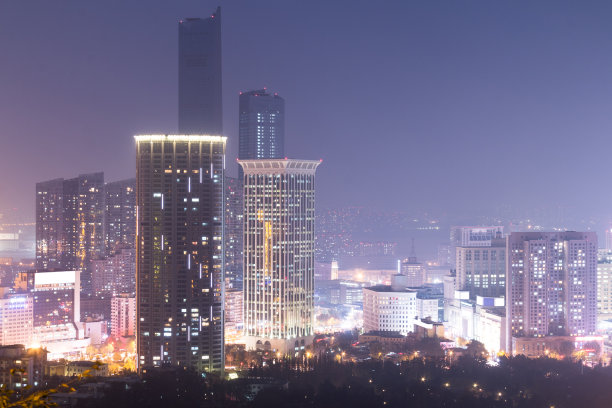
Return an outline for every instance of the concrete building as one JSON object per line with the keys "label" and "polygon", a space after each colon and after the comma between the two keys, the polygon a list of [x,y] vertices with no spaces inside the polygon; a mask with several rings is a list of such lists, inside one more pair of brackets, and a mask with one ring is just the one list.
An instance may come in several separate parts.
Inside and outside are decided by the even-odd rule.
{"label": "concrete building", "polygon": [[503,238],[504,234],[503,226],[452,226],[450,232],[450,255],[452,266],[455,266],[457,256],[456,251],[456,247],[490,247],[493,239],[499,238]]}
{"label": "concrete building", "polygon": [[365,333],[371,332],[386,331],[397,332],[403,335],[413,331],[415,322],[419,317],[417,298],[417,290],[406,289],[406,277],[399,275],[395,275],[391,285],[379,285],[363,289],[363,310],[364,324],[363,328]]}
{"label": "concrete building", "polygon": [[244,172],[244,271],[245,341],[248,349],[262,348],[275,349],[283,353],[292,353],[311,343],[314,335],[314,232],[315,210],[315,173],[320,161],[271,159],[267,160],[238,160]]}
{"label": "concrete building", "polygon": [[125,247],[121,248],[117,248],[105,258],[91,261],[91,267],[93,274],[93,291],[96,296],[100,297],[104,296],[109,297],[116,296],[122,293],[127,293],[135,295],[135,274],[135,251],[133,247]]}
{"label": "concrete building", "polygon": [[41,348],[31,349],[26,349],[25,345],[17,344],[16,345],[0,346],[0,387],[5,387],[10,390],[21,389],[29,386],[34,387],[42,385],[45,372],[45,367],[47,359],[47,352]]}
{"label": "concrete building", "polygon": [[124,294],[122,295],[116,296],[111,299],[111,336],[116,338],[119,337],[135,336],[136,324],[136,298],[128,294]]}
{"label": "concrete building", "polygon": [[33,309],[33,326],[38,327],[51,327],[61,325],[74,325],[80,321],[80,281],[80,271],[31,271],[19,273],[16,288],[17,292],[27,294],[32,297]]}
{"label": "concrete building", "polygon": [[405,259],[401,262],[401,274],[406,276],[408,280],[406,285],[412,287],[417,287],[421,286],[425,283],[426,279],[426,269],[425,265],[417,261],[417,256],[410,256],[409,258]]}
{"label": "concrete building", "polygon": [[598,252],[597,275],[597,310],[598,320],[604,320],[612,318],[612,250],[600,249]]}
{"label": "concrete building", "polygon": [[42,270],[55,269],[74,270],[78,269],[82,271],[81,280],[81,291],[84,296],[91,296],[93,291],[92,286],[92,272],[90,268],[90,261],[104,256],[105,252],[104,219],[105,212],[104,173],[82,174],[72,179],[56,179],[36,184],[36,251],[37,269]]}
{"label": "concrete building", "polygon": [[458,291],[453,299],[447,299],[445,305],[447,319],[444,324],[445,328],[445,335],[449,338],[456,341],[461,345],[473,340],[481,342],[490,354],[496,354],[501,351],[507,351],[506,340],[506,323],[504,303],[504,298],[478,297],[474,300],[470,300],[468,292]]}
{"label": "concrete building", "polygon": [[0,287],[0,345],[5,345],[20,344],[29,345],[32,343],[33,321],[33,300],[31,296],[27,294],[16,294],[10,292],[10,288]]}
{"label": "concrete building", "polygon": [[242,334],[244,326],[244,309],[243,294],[242,290],[228,289],[225,293],[225,344],[235,344],[242,340]]}
{"label": "concrete building", "polygon": [[501,238],[495,239],[490,239],[490,246],[456,246],[456,267],[457,285],[459,290],[469,290],[472,297],[479,296],[486,296],[490,297],[503,296],[505,293],[506,271],[506,240]]}
{"label": "concrete building", "polygon": [[578,336],[589,336],[595,334],[597,322],[597,238],[594,232],[569,232],[521,232],[511,233],[508,239],[507,249],[508,253],[507,260],[507,344],[512,344],[511,337]]}
{"label": "concrete building", "polygon": [[226,177],[225,204],[225,280],[227,289],[233,289],[242,290],[243,284],[243,199],[242,180],[237,178],[230,177]]}
{"label": "concrete building", "polygon": [[[135,194],[135,178],[118,181],[105,184],[105,240],[106,254],[112,256],[118,250],[122,248],[134,249],[135,243],[136,215]],[[131,263],[135,263],[134,258]]]}
{"label": "concrete building", "polygon": [[136,273],[137,295],[137,351],[139,368],[166,365],[191,367],[200,372],[214,371],[221,372],[224,368],[224,329],[223,314],[224,280],[224,173],[226,138],[221,136],[195,135],[135,135],[137,154],[137,179],[136,190],[137,216]]}

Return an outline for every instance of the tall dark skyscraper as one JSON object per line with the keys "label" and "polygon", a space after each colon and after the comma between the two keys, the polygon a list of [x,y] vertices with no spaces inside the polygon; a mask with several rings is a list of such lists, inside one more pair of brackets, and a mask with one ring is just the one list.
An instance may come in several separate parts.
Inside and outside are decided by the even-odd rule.
{"label": "tall dark skyscraper", "polygon": [[137,160],[136,200],[137,206],[136,255],[137,315],[137,342],[138,364],[140,368],[167,364],[193,368],[201,372],[222,371],[224,367],[224,336],[223,305],[224,283],[224,171],[226,138],[218,136],[176,135],[136,136]]}
{"label": "tall dark skyscraper", "polygon": [[199,134],[222,135],[222,83],[221,40],[221,15],[219,7],[214,14],[205,19],[199,18],[187,18],[179,22],[179,134]]}
{"label": "tall dark skyscraper", "polygon": [[104,214],[105,210],[104,179],[104,173],[82,174],[75,178],[66,180],[58,179],[37,183],[36,188],[36,247],[37,269],[52,269],[81,270],[81,291],[84,296],[90,296],[92,292],[91,260],[102,257],[105,253],[104,238]]}
{"label": "tall dark skyscraper", "polygon": [[284,99],[276,94],[271,95],[264,89],[245,92],[241,93],[239,99],[239,159],[280,159],[284,157],[284,121],[285,103]]}

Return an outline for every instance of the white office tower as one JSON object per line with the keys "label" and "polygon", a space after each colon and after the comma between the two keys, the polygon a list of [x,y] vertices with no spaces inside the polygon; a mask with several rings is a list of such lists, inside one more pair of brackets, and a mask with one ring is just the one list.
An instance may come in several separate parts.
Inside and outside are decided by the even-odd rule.
{"label": "white office tower", "polygon": [[247,349],[267,349],[285,353],[294,353],[313,341],[314,329],[314,245],[315,201],[315,173],[320,161],[276,159],[238,160],[244,172],[244,281],[243,285],[245,314],[244,319],[245,340]]}

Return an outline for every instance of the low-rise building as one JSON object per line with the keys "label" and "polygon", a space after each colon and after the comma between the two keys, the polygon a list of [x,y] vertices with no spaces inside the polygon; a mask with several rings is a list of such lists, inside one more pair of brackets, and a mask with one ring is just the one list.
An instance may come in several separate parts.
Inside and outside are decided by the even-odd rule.
{"label": "low-rise building", "polygon": [[460,343],[466,343],[472,340],[476,340],[482,343],[490,354],[496,354],[501,351],[508,351],[505,343],[506,335],[506,323],[504,303],[504,298],[478,297],[474,300],[470,300],[468,292],[456,291],[455,298],[446,300],[445,307],[445,314],[447,318],[445,325],[445,332],[447,337]]}
{"label": "low-rise building", "polygon": [[371,343],[376,342],[389,345],[392,344],[403,344],[407,342],[408,337],[403,335],[398,332],[386,331],[372,331],[359,335],[358,341],[361,343]]}
{"label": "low-rise building", "polygon": [[417,295],[416,291],[394,286],[379,285],[363,289],[364,332],[379,331],[385,331],[398,332],[403,335],[413,331],[415,321],[418,317]]}
{"label": "low-rise building", "polygon": [[18,389],[30,386],[35,387],[42,383],[47,359],[47,352],[41,348],[34,348],[28,349],[23,345],[10,345],[8,346],[0,346],[0,388],[5,386],[11,389]]}

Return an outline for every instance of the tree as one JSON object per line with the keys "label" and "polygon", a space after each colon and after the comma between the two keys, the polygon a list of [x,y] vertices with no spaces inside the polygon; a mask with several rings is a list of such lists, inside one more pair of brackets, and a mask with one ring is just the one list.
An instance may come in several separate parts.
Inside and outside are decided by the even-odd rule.
{"label": "tree", "polygon": [[[73,386],[84,378],[91,376],[92,370],[98,370],[103,363],[96,361],[90,370],[86,370],[82,375],[78,376],[71,380],[58,386],[47,389],[36,390],[28,394],[26,393],[32,389],[29,385],[22,390],[27,392],[23,395],[19,395],[13,390],[6,385],[0,387],[0,408],[48,408],[57,406],[49,399],[54,393],[65,392],[75,392],[76,390]],[[20,376],[25,370],[14,369],[10,369],[10,375]]]}
{"label": "tree", "polygon": [[565,357],[566,359],[570,359],[574,351],[575,347],[573,342],[569,341],[566,340],[561,343],[559,347],[559,353]]}
{"label": "tree", "polygon": [[467,346],[465,354],[473,358],[478,359],[482,359],[486,360],[489,356],[489,354],[484,346],[480,341],[472,340]]}

